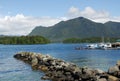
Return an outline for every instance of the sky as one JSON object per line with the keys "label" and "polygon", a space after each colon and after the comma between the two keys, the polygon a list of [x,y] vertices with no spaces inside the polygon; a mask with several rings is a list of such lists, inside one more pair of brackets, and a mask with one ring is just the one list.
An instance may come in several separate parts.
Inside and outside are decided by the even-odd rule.
{"label": "sky", "polygon": [[120,22],[120,5],[119,7],[120,0],[0,0],[0,35],[27,35],[37,26],[47,26],[45,27],[51,26],[61,21],[65,21],[71,19],[79,17],[84,17],[96,22],[104,23],[108,21],[111,21]]}

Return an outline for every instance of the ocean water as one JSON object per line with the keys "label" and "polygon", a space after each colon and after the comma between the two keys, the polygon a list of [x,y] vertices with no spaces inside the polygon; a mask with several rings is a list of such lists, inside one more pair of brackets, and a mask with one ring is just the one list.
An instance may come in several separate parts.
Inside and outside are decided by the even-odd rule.
{"label": "ocean water", "polygon": [[35,71],[31,69],[31,66],[25,63],[14,58],[13,59],[13,55],[17,53],[17,52],[26,51],[31,52],[35,52],[45,54],[49,54],[54,57],[57,58],[63,59],[63,60],[74,63],[81,67],[85,66],[98,69],[97,68],[101,69],[105,71],[107,71],[109,67],[114,66],[116,64],[117,60],[120,60],[120,50],[75,50],[75,47],[83,46],[86,44],[44,44],[40,45],[0,45],[0,81],[45,81],[40,79],[44,74],[43,72],[39,71]]}

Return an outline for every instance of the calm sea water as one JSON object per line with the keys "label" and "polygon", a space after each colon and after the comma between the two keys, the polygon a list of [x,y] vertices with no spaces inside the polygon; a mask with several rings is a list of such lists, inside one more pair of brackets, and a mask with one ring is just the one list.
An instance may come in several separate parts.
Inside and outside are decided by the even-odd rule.
{"label": "calm sea water", "polygon": [[117,60],[120,60],[120,50],[76,50],[73,48],[78,47],[83,45],[85,44],[47,44],[43,45],[0,45],[0,81],[43,81],[45,80],[40,80],[41,76],[45,74],[39,71],[34,71],[32,70],[30,65],[24,63],[24,62],[14,59],[13,56],[15,54],[18,52],[23,51],[34,52],[46,54],[49,54],[54,57],[62,59],[69,62],[72,62],[80,66],[87,66],[93,68],[97,68],[101,69],[105,71],[111,66],[115,65]]}

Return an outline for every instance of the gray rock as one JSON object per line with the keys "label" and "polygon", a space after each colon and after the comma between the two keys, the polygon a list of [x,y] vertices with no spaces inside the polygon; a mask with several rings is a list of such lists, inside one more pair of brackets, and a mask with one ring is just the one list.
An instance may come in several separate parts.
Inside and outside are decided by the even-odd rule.
{"label": "gray rock", "polygon": [[28,52],[20,52],[13,56],[18,59],[19,59],[27,63],[31,64],[32,68],[34,69],[34,68],[38,70],[40,70],[44,72],[45,72],[45,76],[44,76],[41,78],[45,80],[60,81],[119,81],[120,73],[120,61],[118,61],[116,66],[112,67],[109,68],[108,73],[108,74],[103,71],[99,69],[93,69],[85,67],[81,68],[78,66],[72,63],[67,62],[59,59],[56,59],[50,56],[51,55],[36,54],[38,53]]}
{"label": "gray rock", "polygon": [[96,80],[98,81],[108,81],[104,78],[100,79]]}
{"label": "gray rock", "polygon": [[114,67],[110,67],[108,71],[109,74],[113,74],[115,72],[119,71],[119,70],[118,66],[112,66]]}
{"label": "gray rock", "polygon": [[118,60],[117,63],[118,66],[120,66],[120,60]]}
{"label": "gray rock", "polygon": [[38,64],[38,59],[35,57],[33,57],[31,63],[32,66],[34,66]]}

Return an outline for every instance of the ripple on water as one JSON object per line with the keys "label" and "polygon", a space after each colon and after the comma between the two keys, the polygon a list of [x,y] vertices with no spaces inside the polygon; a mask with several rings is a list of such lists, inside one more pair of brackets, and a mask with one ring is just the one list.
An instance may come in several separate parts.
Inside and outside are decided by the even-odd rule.
{"label": "ripple on water", "polygon": [[4,74],[14,72],[12,73],[18,72],[23,70],[9,70],[7,71],[0,71],[0,73]]}
{"label": "ripple on water", "polygon": [[37,71],[33,71],[29,65],[24,63],[21,61],[14,59],[13,56],[16,53],[21,51],[25,51],[36,52],[45,54],[49,54],[55,57],[55,58],[59,58],[65,60],[73,62],[78,65],[81,66],[86,66],[94,68],[98,68],[107,71],[107,69],[111,66],[113,66],[116,62],[116,61],[120,59],[120,50],[74,50],[74,48],[83,45],[81,44],[48,44],[44,45],[1,45],[0,48],[0,81],[45,81],[40,79],[44,74],[41,72]]}

